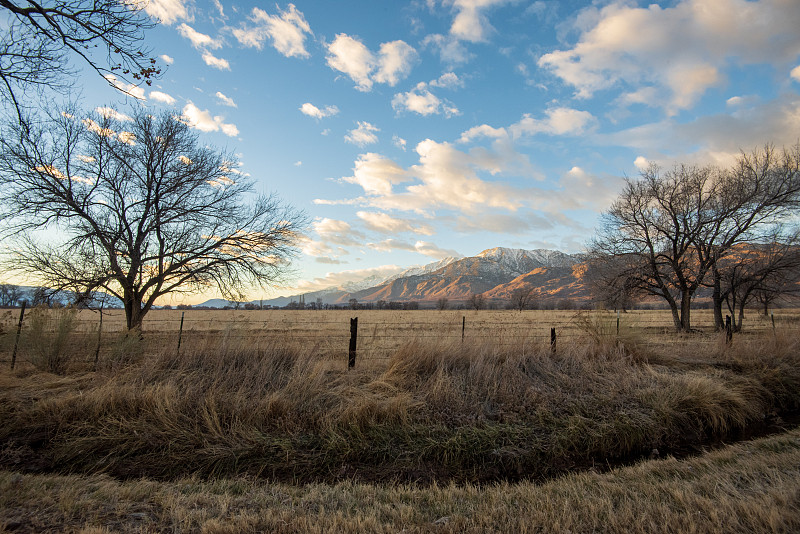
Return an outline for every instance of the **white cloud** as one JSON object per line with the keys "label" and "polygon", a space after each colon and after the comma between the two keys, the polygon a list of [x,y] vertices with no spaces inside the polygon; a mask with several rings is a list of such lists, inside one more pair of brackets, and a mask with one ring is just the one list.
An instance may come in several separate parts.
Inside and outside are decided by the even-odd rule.
{"label": "white cloud", "polygon": [[129,116],[109,107],[98,107],[94,109],[97,113],[105,118],[111,118],[120,121],[131,122],[134,120]]}
{"label": "white cloud", "polygon": [[[341,181],[359,185],[363,188],[365,196],[342,200],[315,199],[313,203],[321,205],[357,205],[386,210],[411,211],[424,214],[435,208],[460,210],[474,214],[486,208],[495,208],[514,211],[529,202],[531,190],[515,188],[500,182],[485,180],[480,174],[494,175],[505,172],[511,172],[518,176],[535,177],[527,157],[516,152],[506,143],[495,146],[491,149],[477,147],[468,152],[458,150],[450,144],[427,139],[417,144],[416,151],[419,156],[419,163],[407,169],[378,154],[364,154],[357,161],[354,175]],[[405,182],[414,182],[395,192],[393,186]]]}
{"label": "white cloud", "polygon": [[577,97],[589,98],[597,91],[617,85],[656,87],[668,115],[674,115],[678,110],[691,108],[705,91],[725,81],[725,66],[765,63],[781,66],[796,59],[800,43],[800,3],[783,0],[681,0],[671,7],[663,8],[656,4],[641,8],[615,2],[598,11],[594,8],[585,11],[577,44],[571,49],[559,50],[543,55],[538,62],[539,66],[549,69],[566,83],[575,87]]}
{"label": "white cloud", "polygon": [[314,118],[319,119],[335,115],[339,113],[339,110],[337,106],[333,105],[326,106],[325,108],[321,109],[310,103],[306,102],[299,108],[302,113],[306,115]]}
{"label": "white cloud", "polygon": [[450,0],[456,13],[456,15],[450,29],[450,34],[456,38],[463,40],[474,42],[479,42],[487,40],[488,34],[494,31],[483,11],[489,8],[507,3],[512,0]]}
{"label": "white cloud", "polygon": [[217,98],[222,104],[230,107],[237,108],[235,101],[231,98],[218,91],[215,95]]}
{"label": "white cloud", "polygon": [[227,19],[227,18],[224,13],[224,9],[222,3],[218,0],[213,0],[213,4],[217,9],[220,16],[223,20]]}
{"label": "white cloud", "polygon": [[426,46],[432,45],[437,48],[443,61],[452,64],[466,63],[472,56],[464,47],[463,42],[486,42],[494,29],[489,22],[485,12],[493,7],[499,6],[516,0],[445,0],[443,3],[451,5],[455,15],[448,35],[434,34],[426,36],[422,43]]}
{"label": "white cloud", "polygon": [[443,249],[433,243],[424,241],[417,241],[414,246],[416,252],[437,259],[443,259],[449,257],[462,257],[462,255],[455,250],[451,249]]}
{"label": "white cloud", "polygon": [[175,103],[176,99],[170,95],[166,93],[159,91],[150,91],[149,97],[153,100],[165,103],[166,104],[171,105]]}
{"label": "white cloud", "polygon": [[306,35],[313,35],[310,26],[304,17],[303,13],[296,9],[295,4],[289,4],[287,10],[279,10],[279,15],[271,15],[259,8],[253,8],[249,19],[255,26],[233,29],[233,34],[242,45],[262,49],[263,45],[267,38],[272,39],[272,46],[280,53],[287,57],[306,57],[310,55],[305,47],[305,41]]}
{"label": "white cloud", "polygon": [[162,60],[163,61],[168,64],[173,64],[174,62],[174,58],[166,54],[162,54],[160,57]]}
{"label": "white cloud", "polygon": [[362,244],[365,237],[362,233],[353,229],[350,224],[344,221],[327,218],[321,218],[314,221],[312,224],[314,231],[324,240],[329,243],[347,246],[357,246]]}
{"label": "white cloud", "polygon": [[188,101],[182,112],[180,119],[187,123],[190,126],[204,132],[214,132],[219,131],[233,138],[239,134],[238,128],[232,124],[224,122],[224,117],[220,116],[211,116],[208,110],[201,110],[190,101]]}
{"label": "white cloud", "polygon": [[432,81],[428,84],[434,87],[446,88],[463,87],[464,83],[454,72],[448,72],[441,75],[438,79]]}
{"label": "white cloud", "polygon": [[222,45],[222,40],[211,38],[210,36],[197,31],[185,23],[181,23],[177,28],[177,31],[185,38],[189,40],[196,49],[219,49]]}
{"label": "white cloud", "polygon": [[797,133],[800,122],[800,96],[788,94],[769,102],[754,101],[752,105],[739,106],[732,112],[706,116],[681,124],[671,118],[610,134],[595,134],[595,141],[604,145],[629,147],[638,151],[649,160],[669,167],[677,161],[684,163],[715,164],[722,166],[732,165],[740,150],[749,150],[768,142],[780,146],[789,146],[797,143]]}
{"label": "white cloud", "polygon": [[185,0],[150,0],[145,3],[144,9],[147,14],[165,24],[170,25],[177,21],[182,19],[187,20],[191,19]]}
{"label": "white cloud", "polygon": [[367,153],[359,156],[355,163],[353,176],[344,178],[343,181],[361,186],[367,195],[391,195],[393,186],[411,180],[408,172],[396,163],[376,153]]}
{"label": "white cloud", "polygon": [[366,121],[358,121],[358,127],[350,131],[345,137],[345,141],[358,146],[363,147],[369,144],[373,144],[378,142],[378,137],[374,132],[380,131],[380,129]]}
{"label": "white cloud", "polygon": [[419,197],[434,206],[438,205],[461,209],[469,210],[481,205],[515,210],[521,206],[520,192],[504,185],[485,181],[478,177],[478,171],[482,170],[494,173],[511,163],[502,159],[485,158],[486,154],[468,154],[455,149],[450,143],[440,143],[427,139],[417,145],[416,150],[420,157],[420,163],[412,167],[414,174],[421,180],[422,184],[409,186],[408,192]]}
{"label": "white cloud", "polygon": [[455,225],[456,230],[469,233],[478,232],[489,232],[516,235],[528,234],[534,230],[548,230],[554,227],[552,218],[538,215],[526,209],[527,213],[523,213],[519,216],[502,213],[482,213],[479,218],[464,216],[456,216]]}
{"label": "white cloud", "polygon": [[299,282],[295,289],[299,291],[309,292],[323,289],[331,287],[338,287],[348,283],[356,282],[373,277],[377,279],[384,279],[401,272],[403,268],[397,265],[385,265],[372,268],[355,270],[348,270],[328,273],[323,277],[319,277],[312,280]]}
{"label": "white cloud", "polygon": [[393,108],[397,111],[408,111],[417,113],[424,116],[435,114],[443,114],[449,117],[459,114],[459,110],[452,104],[439,98],[429,91],[426,82],[420,82],[415,88],[408,92],[395,94],[392,101]]}
{"label": "white cloud", "polygon": [[370,229],[378,232],[392,234],[408,232],[425,235],[433,235],[434,231],[430,225],[393,217],[387,213],[377,212],[358,211],[356,214],[365,224]]}
{"label": "white cloud", "polygon": [[202,58],[206,64],[212,67],[216,68],[220,70],[230,70],[230,65],[228,61],[223,58],[219,58],[207,51],[202,53]]}
{"label": "white cloud", "polygon": [[[561,217],[560,223],[564,224],[568,220],[564,214],[565,210],[578,210],[587,209],[599,212],[607,208],[617,197],[622,184],[623,178],[619,176],[600,177],[588,172],[579,166],[573,166],[570,170],[563,174],[558,182],[559,190],[552,192],[552,196],[547,201],[542,203],[539,207],[552,215]],[[644,163],[637,158],[639,164]]]}
{"label": "white cloud", "polygon": [[374,56],[363,43],[345,34],[337,34],[336,38],[328,47],[327,63],[332,68],[346,74],[356,83],[356,87],[362,91],[369,91],[372,87],[373,82],[370,75],[374,69]]}
{"label": "white cloud", "polygon": [[113,74],[107,74],[103,76],[113,87],[139,100],[146,100],[145,95],[145,89],[141,87],[119,80]]}
{"label": "white cloud", "polygon": [[495,128],[485,124],[473,127],[462,133],[459,142],[466,143],[483,137],[497,139],[503,139],[509,137],[516,139],[539,134],[577,136],[582,135],[591,130],[597,125],[597,119],[589,112],[562,107],[548,109],[545,113],[546,117],[542,119],[536,119],[526,113],[520,121],[505,128]]}
{"label": "white cloud", "polygon": [[453,36],[446,36],[439,34],[432,34],[425,37],[421,43],[425,46],[431,46],[438,49],[441,59],[448,64],[460,64],[465,63],[473,57],[467,50],[459,39]]}
{"label": "white cloud", "polygon": [[418,56],[415,49],[403,41],[398,40],[381,44],[379,52],[376,56],[359,39],[343,34],[337,34],[336,38],[328,47],[327,64],[333,69],[348,75],[356,84],[356,88],[361,91],[370,91],[374,83],[386,83],[393,86],[408,75]]}
{"label": "white cloud", "polygon": [[419,253],[437,259],[443,259],[449,257],[462,257],[457,251],[449,249],[443,249],[434,243],[423,241],[418,241],[413,244],[391,238],[377,243],[368,243],[368,247],[379,252],[390,252],[394,250],[404,250]]}
{"label": "white cloud", "polygon": [[560,107],[549,109],[545,113],[547,119],[537,120],[526,114],[519,122],[509,127],[512,136],[517,137],[539,133],[543,133],[551,135],[568,135],[575,136],[584,134],[598,123],[591,113],[571,108]]}
{"label": "white cloud", "polygon": [[417,58],[417,53],[415,49],[401,40],[394,41],[381,44],[378,56],[376,60],[377,69],[373,78],[376,83],[386,83],[392,86],[396,85],[400,80],[408,76],[410,72],[414,62]]}
{"label": "white cloud", "polygon": [[638,156],[635,160],[634,162],[634,166],[635,166],[640,170],[645,170],[650,164],[650,163],[646,158],[642,156]]}
{"label": "white cloud", "polygon": [[796,67],[792,69],[790,73],[790,77],[794,79],[796,81],[800,82],[800,66],[796,66]]}
{"label": "white cloud", "polygon": [[406,147],[407,143],[406,139],[402,138],[401,137],[397,135],[393,135],[392,141],[395,146],[400,149],[404,151],[406,151]]}

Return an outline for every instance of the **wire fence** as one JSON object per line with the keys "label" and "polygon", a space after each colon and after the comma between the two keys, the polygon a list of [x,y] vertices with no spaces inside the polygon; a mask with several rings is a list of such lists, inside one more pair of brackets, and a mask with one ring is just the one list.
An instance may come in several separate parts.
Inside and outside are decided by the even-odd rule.
{"label": "wire fence", "polygon": [[[190,351],[205,347],[230,346],[264,347],[275,344],[310,347],[321,354],[346,359],[355,351],[359,361],[388,359],[399,347],[410,342],[431,343],[447,342],[491,345],[500,349],[513,348],[530,349],[586,342],[586,338],[619,337],[636,337],[641,344],[658,345],[675,343],[674,323],[668,310],[639,310],[626,313],[558,311],[384,311],[346,310],[342,311],[206,310],[153,310],[146,316],[142,326],[143,350],[177,350]],[[101,314],[81,309],[74,318],[67,342],[84,354],[78,361],[92,362],[117,350],[127,330],[123,310],[106,310]],[[20,310],[0,310],[0,362],[10,363],[15,349],[23,360],[32,346],[63,334],[57,310],[29,310],[17,337]],[[754,311],[747,313],[744,336],[770,329],[800,327],[800,310],[780,310],[767,317]],[[720,343],[720,336],[714,330],[713,316],[709,310],[693,310],[693,325],[700,334],[687,337],[693,345]],[[351,319],[358,319],[354,332]],[[50,314],[44,322],[41,314]]]}

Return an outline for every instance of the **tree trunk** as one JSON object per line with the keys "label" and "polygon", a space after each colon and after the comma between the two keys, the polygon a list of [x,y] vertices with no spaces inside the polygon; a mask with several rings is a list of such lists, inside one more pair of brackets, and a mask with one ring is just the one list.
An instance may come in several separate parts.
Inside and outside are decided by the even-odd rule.
{"label": "tree trunk", "polygon": [[743,323],[744,315],[744,311],[746,300],[743,299],[740,304],[739,306],[738,321],[736,325],[734,330],[737,332],[741,332]]}
{"label": "tree trunk", "polygon": [[682,327],[681,318],[677,306],[674,302],[670,302],[670,306],[676,331],[680,332]]}
{"label": "tree trunk", "polygon": [[687,333],[691,331],[690,321],[691,307],[691,295],[688,291],[684,291],[681,295],[681,300],[680,331],[687,332]]}
{"label": "tree trunk", "polygon": [[713,310],[715,330],[720,331],[726,328],[722,311],[723,299],[722,297],[720,275],[719,271],[715,268],[713,271],[713,275],[714,283],[712,296],[713,306]]}
{"label": "tree trunk", "polygon": [[126,325],[129,332],[133,330],[141,330],[142,321],[144,316],[142,305],[142,299],[137,297],[133,291],[125,290],[124,295],[124,304],[126,319]]}

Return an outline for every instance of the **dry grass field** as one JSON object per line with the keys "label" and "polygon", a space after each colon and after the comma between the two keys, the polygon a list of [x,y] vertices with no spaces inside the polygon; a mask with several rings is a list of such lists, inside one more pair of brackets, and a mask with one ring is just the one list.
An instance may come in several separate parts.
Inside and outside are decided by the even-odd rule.
{"label": "dry grass field", "polygon": [[[695,312],[695,324],[704,331],[682,336],[671,334],[669,313],[640,311],[621,315],[618,335],[615,314],[541,311],[186,311],[180,352],[177,347],[181,311],[155,311],[146,318],[142,337],[122,335],[119,312],[106,313],[97,353],[99,315],[39,309],[26,318],[14,371],[7,365],[17,332],[13,313],[2,312],[0,344],[0,529],[11,531],[107,531],[448,532],[792,532],[800,528],[800,435],[792,429],[800,413],[800,314],[792,310],[775,313],[775,324],[752,313],[732,344],[710,330],[708,311]],[[358,361],[355,369],[346,369],[351,317],[359,317]],[[558,331],[556,352],[550,346],[550,327]],[[727,444],[769,434],[774,435],[728,448]]]}
{"label": "dry grass field", "polygon": [[[319,354],[347,356],[350,336],[350,318],[358,318],[358,343],[359,361],[388,358],[396,348],[409,341],[462,341],[462,336],[467,343],[491,343],[506,347],[533,347],[550,346],[550,328],[556,328],[558,339],[565,344],[584,338],[587,333],[609,337],[617,336],[617,314],[610,311],[502,310],[391,311],[343,310],[308,311],[280,310],[153,310],[146,316],[143,326],[147,350],[165,350],[170,347],[177,349],[182,317],[184,327],[179,339],[185,351],[221,342],[251,346],[279,344],[296,347],[314,347]],[[640,344],[663,345],[678,342],[683,338],[674,334],[670,312],[663,310],[633,310],[619,315],[619,333],[624,336],[636,336]],[[74,326],[75,361],[93,362],[98,340],[100,317],[97,311],[82,310],[77,313]],[[102,355],[107,358],[114,351],[125,328],[124,311],[118,309],[104,311],[100,341]],[[713,332],[713,318],[710,310],[694,310],[693,325],[702,335],[690,336],[694,345],[717,345],[719,336]],[[9,346],[19,318],[19,310],[0,310],[0,331],[6,334],[0,338],[0,365],[8,358]],[[773,318],[751,310],[745,320],[743,334],[749,336],[773,329]],[[776,329],[800,328],[800,309],[780,309],[773,313]],[[39,329],[55,332],[58,320],[54,319]],[[28,310],[25,325],[29,328],[32,316],[42,310]],[[24,338],[19,349],[25,353]],[[54,311],[43,311],[52,317]]]}

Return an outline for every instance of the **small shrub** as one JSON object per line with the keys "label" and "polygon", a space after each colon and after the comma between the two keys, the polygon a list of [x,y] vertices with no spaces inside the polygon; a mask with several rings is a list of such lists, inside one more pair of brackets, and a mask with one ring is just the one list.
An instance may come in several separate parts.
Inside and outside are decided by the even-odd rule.
{"label": "small shrub", "polygon": [[29,354],[29,360],[37,369],[63,375],[70,358],[68,351],[68,342],[75,332],[77,325],[77,314],[75,308],[50,309],[39,307],[32,310],[26,333],[26,344]]}

